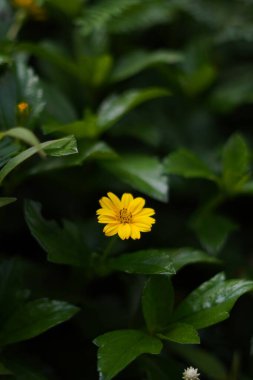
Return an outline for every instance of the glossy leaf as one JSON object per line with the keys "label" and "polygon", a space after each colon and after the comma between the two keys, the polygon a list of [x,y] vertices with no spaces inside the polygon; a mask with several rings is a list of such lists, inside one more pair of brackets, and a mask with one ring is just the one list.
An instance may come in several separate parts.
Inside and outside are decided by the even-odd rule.
{"label": "glossy leaf", "polygon": [[174,266],[172,260],[170,256],[167,252],[156,250],[145,250],[127,254],[122,254],[121,256],[111,259],[108,264],[109,268],[113,270],[122,271],[128,273],[151,274],[163,274],[168,275],[175,274]]}
{"label": "glossy leaf", "polygon": [[166,329],[158,334],[158,337],[162,339],[172,341],[177,343],[186,344],[198,344],[200,343],[200,339],[198,334],[195,328],[191,325],[183,323],[173,323],[175,324],[170,324]]}
{"label": "glossy leaf", "polygon": [[0,337],[1,345],[5,345],[18,342],[32,338],[65,321],[69,319],[79,311],[77,307],[63,301],[51,300],[44,298],[26,303],[10,316],[8,320],[1,326]]}
{"label": "glossy leaf", "polygon": [[183,61],[183,55],[175,51],[159,50],[151,52],[138,50],[121,58],[116,64],[112,72],[111,77],[111,81],[118,81],[126,79],[151,66],[162,64],[174,64]]}
{"label": "glossy leaf", "polygon": [[76,141],[72,135],[68,137],[56,140],[48,141],[40,144],[39,148],[35,147],[32,147],[22,152],[8,161],[6,165],[0,170],[0,184],[8,174],[20,164],[24,161],[32,156],[37,153],[42,149],[48,154],[54,156],[63,156],[71,154],[77,153]]}
{"label": "glossy leaf", "polygon": [[163,202],[167,202],[168,196],[168,181],[167,177],[163,173],[163,169],[162,165],[156,157],[149,156],[143,155],[127,155],[125,156],[121,156],[119,160],[111,162],[103,162],[103,166],[112,173],[116,176],[122,181],[126,183],[135,189],[142,192],[147,195],[153,198]]}
{"label": "glossy leaf", "polygon": [[122,94],[118,95],[113,95],[103,101],[99,108],[98,113],[98,121],[97,119],[99,130],[103,131],[109,128],[120,120],[123,116],[142,103],[155,98],[160,97],[167,96],[170,94],[168,90],[163,88],[145,88],[143,89],[136,89],[130,90]]}
{"label": "glossy leaf", "polygon": [[217,181],[217,177],[202,160],[193,153],[185,149],[181,149],[172,153],[166,158],[164,162],[164,166],[166,173],[171,174],[182,176],[186,178],[201,178],[213,181]]}
{"label": "glossy leaf", "polygon": [[171,313],[173,308],[174,298],[174,291],[169,277],[165,276],[152,276],[146,283],[143,291],[142,300],[142,308],[147,327],[151,335],[162,330],[168,326]]}
{"label": "glossy leaf", "polygon": [[162,344],[160,340],[145,333],[139,330],[132,330],[120,330],[107,333],[96,338],[94,342],[99,347],[98,352],[98,368],[101,379],[106,380],[112,379],[130,363],[142,354],[146,353],[153,354],[159,354],[162,348]]}
{"label": "glossy leaf", "polygon": [[217,323],[229,317],[229,313],[232,308],[239,297],[245,293],[253,290],[253,281],[241,280],[225,280],[224,274],[218,274],[203,284],[186,297],[186,298],[178,307],[175,311],[172,317],[173,321],[177,322],[190,324],[197,329],[203,328]]}
{"label": "glossy leaf", "polygon": [[216,258],[209,255],[202,251],[194,249],[189,247],[184,247],[186,248],[172,249],[168,249],[168,253],[170,256],[173,262],[176,271],[180,270],[182,268],[187,265],[199,263],[208,264],[218,264],[222,263]]}
{"label": "glossy leaf", "polygon": [[236,192],[242,188],[245,183],[248,179],[249,172],[250,156],[249,150],[245,141],[243,137],[238,134],[234,134],[236,135],[232,135],[224,147],[222,160],[223,166],[223,182],[225,187],[228,192]]}
{"label": "glossy leaf", "polygon": [[41,205],[32,201],[27,201],[25,204],[25,215],[26,221],[31,232],[34,237],[46,252],[47,252],[49,261],[60,264],[66,264],[81,267],[88,267],[89,256],[87,256],[87,247],[84,240],[85,237],[82,229],[80,225],[67,220],[62,221],[62,227],[54,221],[44,219],[41,214]]}
{"label": "glossy leaf", "polygon": [[193,229],[196,233],[204,249],[213,254],[218,253],[223,247],[230,233],[232,233],[238,226],[226,217],[214,214],[205,214],[200,216],[199,216],[192,221],[191,225]]}

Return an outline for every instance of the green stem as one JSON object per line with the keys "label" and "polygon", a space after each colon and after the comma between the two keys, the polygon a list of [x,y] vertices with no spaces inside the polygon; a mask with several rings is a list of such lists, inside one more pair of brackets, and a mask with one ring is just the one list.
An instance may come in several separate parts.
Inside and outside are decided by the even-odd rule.
{"label": "green stem", "polygon": [[24,9],[19,9],[16,13],[14,19],[14,21],[10,27],[7,33],[6,37],[11,41],[15,41],[19,32],[23,25],[26,18],[27,13],[26,12]]}
{"label": "green stem", "polygon": [[105,260],[111,253],[113,247],[117,239],[117,235],[116,235],[112,237],[108,243],[108,244],[105,249],[102,255],[102,258],[104,262]]}

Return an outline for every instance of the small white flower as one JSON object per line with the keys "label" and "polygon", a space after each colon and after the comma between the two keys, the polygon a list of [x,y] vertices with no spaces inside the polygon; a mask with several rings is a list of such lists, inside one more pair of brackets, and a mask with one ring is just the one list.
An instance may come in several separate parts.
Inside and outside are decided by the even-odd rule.
{"label": "small white flower", "polygon": [[184,370],[183,375],[183,380],[199,380],[199,379],[200,373],[199,375],[197,367],[196,369],[192,367],[188,367],[188,368]]}

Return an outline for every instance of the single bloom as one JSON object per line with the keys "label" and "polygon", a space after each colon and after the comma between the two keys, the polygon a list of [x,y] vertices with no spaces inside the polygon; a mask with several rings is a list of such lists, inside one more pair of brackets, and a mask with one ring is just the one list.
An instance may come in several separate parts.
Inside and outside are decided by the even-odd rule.
{"label": "single bloom", "polygon": [[103,230],[106,236],[112,236],[118,234],[121,239],[123,240],[131,238],[135,240],[141,238],[141,232],[147,232],[151,231],[152,224],[156,223],[155,220],[152,216],[156,213],[152,208],[144,208],[145,204],[145,200],[140,197],[133,198],[132,194],[124,193],[120,200],[113,192],[107,192],[108,197],[104,196],[99,201],[101,208],[97,210],[98,222],[106,225]]}
{"label": "single bloom", "polygon": [[196,369],[190,366],[189,368],[188,366],[188,368],[184,370],[183,375],[183,380],[199,380],[200,373],[199,375],[197,367]]}
{"label": "single bloom", "polygon": [[18,112],[22,114],[23,113],[27,111],[28,111],[29,107],[28,103],[26,102],[21,102],[17,104],[17,108]]}

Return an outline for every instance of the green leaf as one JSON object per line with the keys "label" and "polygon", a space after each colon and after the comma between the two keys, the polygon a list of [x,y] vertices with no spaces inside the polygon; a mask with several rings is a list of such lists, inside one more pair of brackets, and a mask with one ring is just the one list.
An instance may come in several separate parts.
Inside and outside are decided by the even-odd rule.
{"label": "green leaf", "polygon": [[20,150],[20,148],[21,148],[19,143],[9,138],[4,138],[6,139],[0,140],[0,167],[1,167],[9,161],[9,159],[16,155]]}
{"label": "green leaf", "polygon": [[253,281],[241,280],[225,280],[224,274],[218,274],[192,292],[177,308],[172,317],[173,321],[190,324],[197,329],[203,328],[217,323],[229,317],[229,313],[232,308],[239,297],[245,293],[253,290]]}
{"label": "green leaf", "polygon": [[188,362],[199,369],[199,372],[205,374],[209,378],[215,380],[225,380],[227,377],[227,371],[225,367],[221,361],[212,354],[202,348],[194,347],[189,347],[185,345],[178,345],[178,344],[171,347],[172,351],[183,358]]}
{"label": "green leaf", "polygon": [[99,130],[103,131],[109,128],[113,125],[117,123],[123,116],[142,103],[155,98],[160,97],[167,96],[171,94],[167,89],[161,88],[151,87],[153,88],[137,89],[133,89],[119,95],[113,95],[103,101],[98,110],[98,121],[97,119]]}
{"label": "green leaf", "polygon": [[176,271],[180,270],[182,268],[187,265],[192,264],[198,263],[215,264],[219,264],[221,263],[218,259],[207,254],[202,251],[187,247],[183,248],[175,249],[168,249],[167,251],[171,258],[173,262]]}
{"label": "green leaf", "polygon": [[24,142],[29,145],[31,145],[37,148],[38,152],[39,153],[43,154],[40,147],[40,142],[33,132],[26,128],[20,127],[15,127],[3,132],[0,132],[0,139],[1,139],[7,136],[17,139],[18,139]]}
{"label": "green leaf", "polygon": [[174,298],[174,291],[169,277],[165,276],[152,276],[146,283],[143,291],[142,300],[142,308],[147,327],[151,335],[162,330],[163,329],[168,326],[171,313],[173,308]]}
{"label": "green leaf", "polygon": [[186,178],[202,178],[213,181],[217,181],[217,177],[200,158],[190,151],[185,149],[181,149],[172,153],[165,159],[164,164],[164,168],[166,173],[171,174],[182,176]]}
{"label": "green leaf", "polygon": [[168,275],[175,274],[174,266],[170,256],[167,252],[162,251],[153,249],[154,250],[147,250],[139,251],[132,253],[128,254],[124,254],[118,257],[111,259],[108,263],[109,268],[113,270],[123,271],[127,273],[152,274],[163,274]]}
{"label": "green leaf", "polygon": [[164,50],[159,50],[152,52],[137,50],[123,57],[117,62],[115,67],[112,72],[110,77],[111,81],[118,81],[126,79],[130,77],[151,66],[162,64],[172,64],[180,62],[183,60],[183,55],[179,53],[174,51]]}
{"label": "green leaf", "polygon": [[15,202],[17,199],[18,198],[10,197],[0,197],[0,207],[2,207],[11,203]]}
{"label": "green leaf", "polygon": [[63,0],[46,0],[46,4],[47,3],[52,6],[53,6],[67,15],[73,17],[77,15],[80,10],[82,6],[82,0],[73,0],[66,2],[61,1]]}
{"label": "green leaf", "polygon": [[130,363],[142,354],[146,353],[153,354],[159,354],[162,348],[162,344],[160,340],[154,337],[150,336],[139,330],[119,330],[117,331],[110,332],[96,338],[94,343],[99,346],[98,355],[98,368],[101,379],[106,380],[112,379]]}
{"label": "green leaf", "polygon": [[163,202],[167,202],[168,194],[168,179],[163,173],[163,166],[156,157],[147,156],[145,155],[126,155],[121,157],[121,159],[110,162],[103,162],[103,166],[112,173],[116,176],[122,181],[126,183],[135,189],[142,192],[147,195],[153,198]]}
{"label": "green leaf", "polygon": [[198,334],[195,328],[191,325],[183,323],[174,323],[170,325],[165,329],[165,330],[158,334],[159,338],[171,341],[182,344],[198,344],[200,343],[200,339]]}
{"label": "green leaf", "polygon": [[44,298],[28,302],[15,311],[1,327],[0,336],[1,345],[5,345],[18,342],[32,338],[69,319],[79,311],[79,308],[63,301],[51,300]]}
{"label": "green leaf", "polygon": [[246,143],[243,137],[239,134],[235,134],[230,137],[223,150],[222,162],[223,166],[223,185],[228,192],[232,193],[240,191],[245,183],[249,177],[250,154]]}
{"label": "green leaf", "polygon": [[12,372],[7,368],[6,368],[4,364],[0,362],[0,375],[12,375]]}
{"label": "green leaf", "polygon": [[62,227],[54,221],[49,221],[43,218],[41,214],[41,205],[32,201],[25,201],[25,218],[31,233],[33,236],[47,253],[48,255],[48,260],[55,263],[71,265],[81,267],[88,267],[89,256],[87,256],[87,248],[84,239],[83,230],[80,225],[67,220],[62,220]]}
{"label": "green leaf", "polygon": [[32,147],[22,152],[8,161],[6,165],[0,170],[0,184],[8,174],[20,164],[24,161],[29,158],[36,153],[38,153],[41,148],[48,154],[54,156],[63,156],[71,154],[77,153],[77,150],[75,138],[72,136],[56,140],[48,141],[40,144],[39,149],[36,147]]}
{"label": "green leaf", "polygon": [[198,216],[191,221],[191,226],[197,235],[202,245],[206,250],[212,254],[217,254],[223,247],[230,233],[234,231],[238,226],[229,219],[223,216],[208,213],[207,215],[206,213]]}
{"label": "green leaf", "polygon": [[30,67],[28,67],[23,59],[17,60],[16,73],[18,83],[17,84],[17,89],[20,94],[20,99],[16,99],[19,101],[26,101],[31,108],[31,118],[36,118],[40,115],[43,110],[45,106],[45,102],[43,93],[42,88],[40,84],[39,77],[35,74],[33,69]]}

